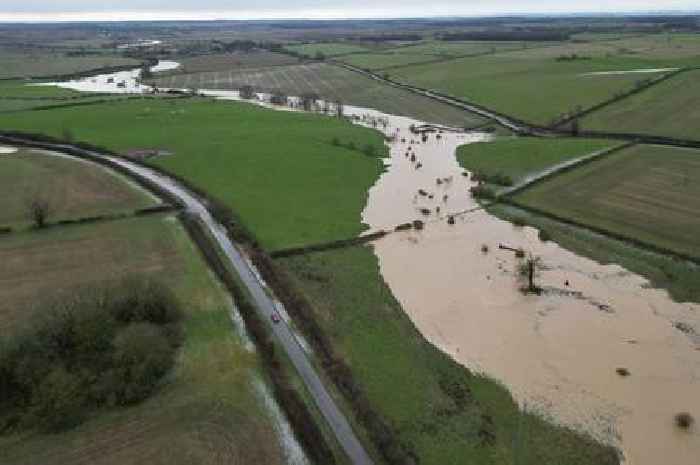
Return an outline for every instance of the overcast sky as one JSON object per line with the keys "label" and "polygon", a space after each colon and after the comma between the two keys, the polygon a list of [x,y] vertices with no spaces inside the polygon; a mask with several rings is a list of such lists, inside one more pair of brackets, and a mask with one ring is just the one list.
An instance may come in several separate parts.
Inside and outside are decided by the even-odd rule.
{"label": "overcast sky", "polygon": [[279,18],[357,18],[380,17],[462,16],[487,15],[509,13],[628,12],[637,12],[653,10],[700,10],[700,0],[382,0],[164,0],[113,0],[107,1],[85,0],[0,0],[0,21],[115,20],[140,19],[256,19]]}

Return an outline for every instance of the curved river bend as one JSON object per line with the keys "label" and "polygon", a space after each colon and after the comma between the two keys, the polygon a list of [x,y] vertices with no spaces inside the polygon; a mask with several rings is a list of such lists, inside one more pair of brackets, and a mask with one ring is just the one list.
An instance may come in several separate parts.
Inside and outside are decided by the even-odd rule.
{"label": "curved river bend", "polygon": [[[421,122],[346,105],[346,114],[388,119],[385,134],[398,137],[390,144],[391,156],[387,170],[370,190],[362,220],[373,230],[388,229],[419,218],[427,222],[425,230],[392,234],[374,244],[382,275],[410,318],[427,339],[465,366],[503,382],[520,404],[622,449],[627,465],[692,465],[700,458],[700,431],[680,432],[673,425],[673,415],[684,410],[700,417],[700,342],[672,327],[679,321],[700,331],[700,305],[674,303],[665,291],[650,289],[646,280],[618,266],[605,266],[576,255],[552,243],[540,242],[533,228],[518,228],[481,210],[468,193],[472,184],[454,156],[459,145],[490,140],[487,134],[445,132],[439,141],[433,133],[427,143],[411,144],[410,125]],[[517,263],[513,253],[497,248],[503,243],[541,256],[546,267],[539,281],[549,291],[541,296],[523,296],[514,272]],[[78,90],[99,91],[109,77],[82,80],[80,85],[60,84]],[[133,93],[150,90],[137,84],[138,71],[128,76],[127,89]],[[219,98],[238,100],[237,91],[199,91]],[[449,214],[472,211],[456,217],[455,225],[447,224]],[[630,377],[621,377],[615,372],[618,367],[628,368]],[[488,254],[480,251],[484,244],[490,248]],[[423,216],[422,209],[430,210],[430,216]],[[420,188],[433,197],[418,194]]]}

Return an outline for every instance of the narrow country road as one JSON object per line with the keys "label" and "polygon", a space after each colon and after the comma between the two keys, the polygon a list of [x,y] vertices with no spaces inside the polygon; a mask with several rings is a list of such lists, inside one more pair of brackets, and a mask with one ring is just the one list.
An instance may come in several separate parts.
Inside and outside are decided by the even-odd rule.
{"label": "narrow country road", "polygon": [[[102,158],[120,166],[136,176],[151,181],[180,200],[184,205],[187,212],[198,217],[210,232],[238,274],[241,280],[251,294],[260,317],[269,324],[275,336],[290,358],[319,410],[323,415],[341,447],[354,465],[372,465],[373,461],[353,431],[347,419],[335,403],[294,334],[287,321],[283,317],[277,325],[271,322],[271,315],[277,311],[275,303],[267,293],[264,286],[244,256],[229,238],[226,229],[213,218],[202,201],[175,180],[151,169],[120,158],[66,145],[41,143],[34,145],[60,152],[68,149],[81,151],[91,158]],[[27,145],[33,143],[25,139],[13,139],[16,143]],[[13,138],[8,137],[3,140],[12,144]]]}

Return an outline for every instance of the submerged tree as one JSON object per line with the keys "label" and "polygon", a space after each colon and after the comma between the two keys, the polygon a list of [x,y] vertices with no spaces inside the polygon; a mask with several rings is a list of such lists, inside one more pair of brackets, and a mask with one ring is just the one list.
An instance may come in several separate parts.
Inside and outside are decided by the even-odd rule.
{"label": "submerged tree", "polygon": [[525,280],[526,286],[522,289],[528,293],[534,293],[538,294],[541,292],[541,288],[536,283],[536,278],[539,277],[541,271],[544,267],[541,257],[535,256],[530,253],[523,257],[517,267],[517,272],[521,279]]}

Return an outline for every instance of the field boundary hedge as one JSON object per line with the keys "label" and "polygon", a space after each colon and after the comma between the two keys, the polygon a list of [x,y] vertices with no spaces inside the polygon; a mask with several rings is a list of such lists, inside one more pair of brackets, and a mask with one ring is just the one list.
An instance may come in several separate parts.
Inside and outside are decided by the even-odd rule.
{"label": "field boundary hedge", "polygon": [[571,123],[592,113],[619,102],[635,95],[693,69],[688,67],[678,69],[674,71],[666,73],[658,77],[649,80],[638,86],[614,96],[609,99],[599,103],[568,116],[558,121],[549,127],[556,129],[564,125]]}
{"label": "field boundary hedge", "polygon": [[644,241],[638,239],[624,234],[612,231],[608,229],[588,224],[569,218],[535,207],[529,206],[511,198],[506,197],[498,201],[501,203],[513,206],[529,213],[544,217],[554,221],[585,230],[622,242],[634,247],[678,260],[686,261],[694,264],[700,266],[700,257],[695,256],[676,251]]}
{"label": "field boundary hedge", "polygon": [[309,254],[307,253],[326,251],[336,249],[345,248],[353,246],[365,244],[385,237],[390,232],[384,231],[379,231],[379,232],[363,235],[349,239],[345,239],[299,247],[277,250],[269,253],[270,257],[274,259]]}

